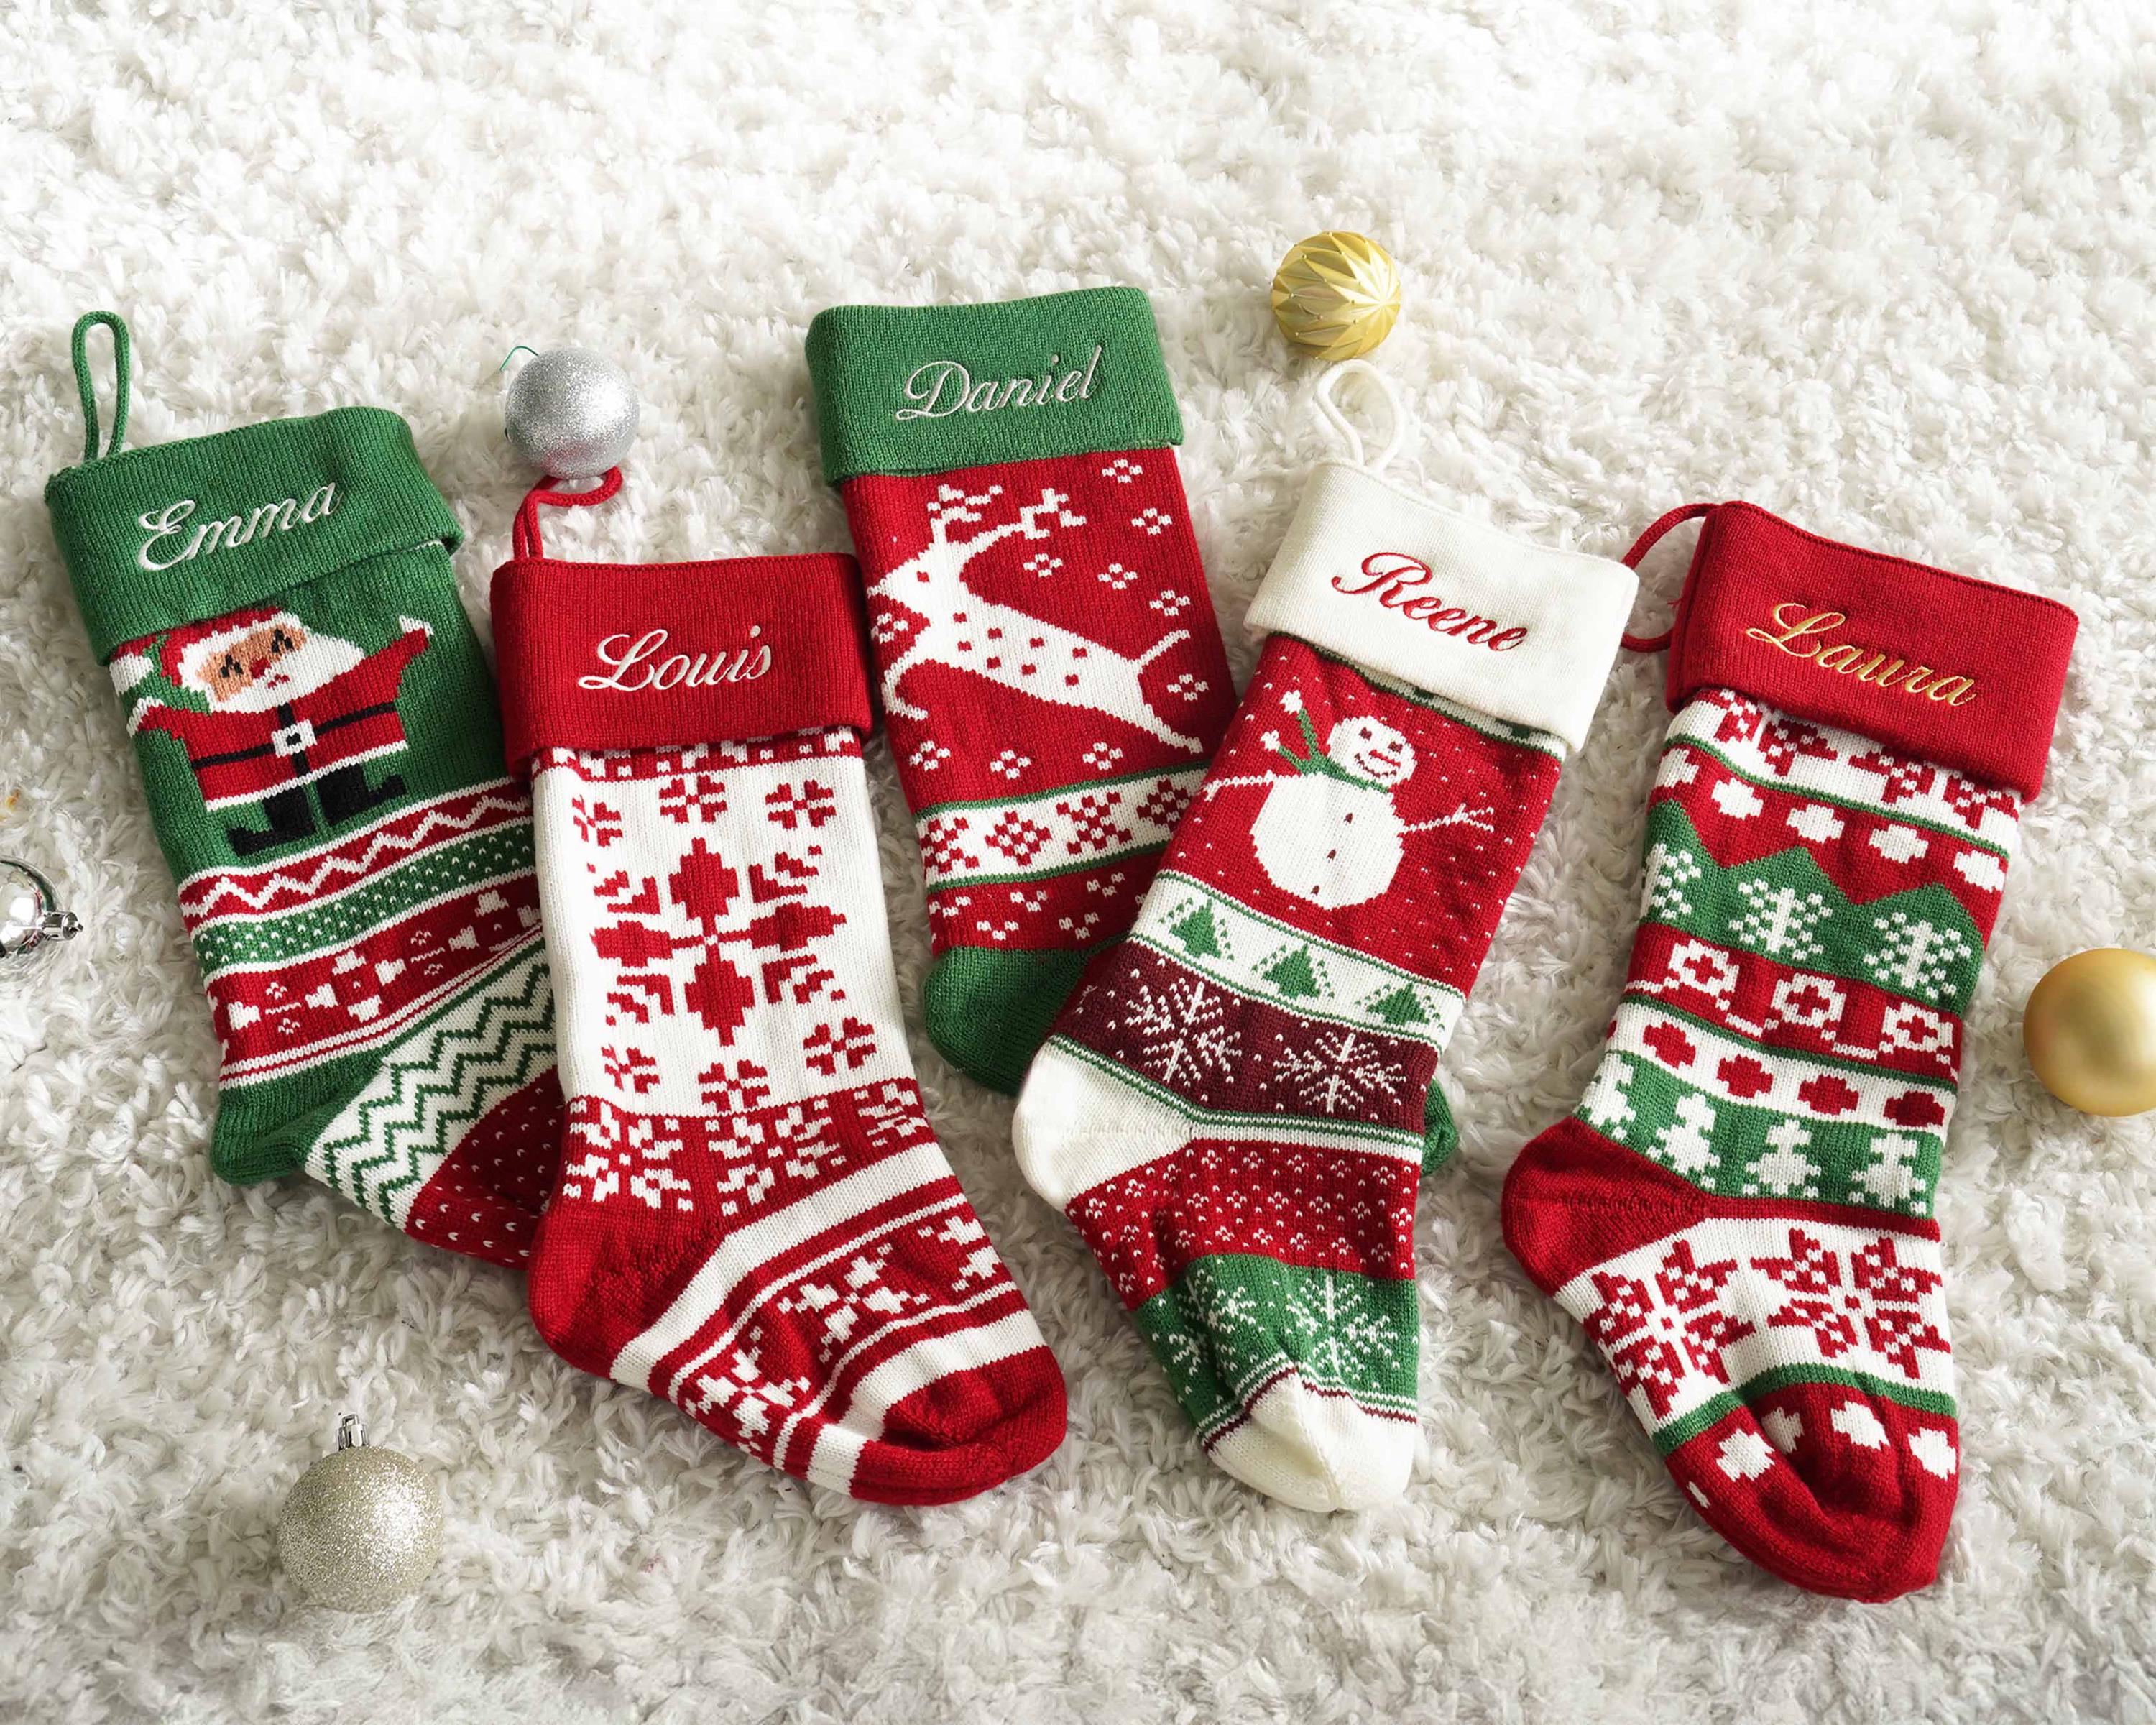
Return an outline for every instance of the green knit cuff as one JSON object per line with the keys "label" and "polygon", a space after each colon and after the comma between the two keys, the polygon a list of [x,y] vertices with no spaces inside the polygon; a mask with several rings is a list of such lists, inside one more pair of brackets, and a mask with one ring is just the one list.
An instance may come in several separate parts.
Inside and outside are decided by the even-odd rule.
{"label": "green knit cuff", "polygon": [[1183,431],[1148,299],[1141,290],[1117,286],[978,305],[919,307],[843,306],[827,309],[813,320],[806,339],[827,482],[836,484],[861,474],[921,474],[1009,461],[1179,444]]}
{"label": "green knit cuff", "polygon": [[276,420],[90,460],[52,476],[44,495],[95,652],[100,662],[126,642],[259,602],[357,562],[437,541],[452,551],[462,540],[461,526],[419,462],[406,422],[386,409],[348,407],[311,418]]}

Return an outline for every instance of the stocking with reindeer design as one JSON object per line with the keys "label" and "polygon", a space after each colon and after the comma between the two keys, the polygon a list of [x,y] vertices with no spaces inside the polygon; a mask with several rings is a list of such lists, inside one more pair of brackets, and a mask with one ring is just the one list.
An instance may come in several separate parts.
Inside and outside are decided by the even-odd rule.
{"label": "stocking with reindeer design", "polygon": [[952,1061],[990,1086],[1012,1091],[1087,957],[1125,932],[1233,707],[1233,692],[1173,449],[1182,432],[1147,300],[1134,289],[1102,289],[994,305],[927,308],[839,307],[819,315],[808,336],[828,479],[839,485],[866,581],[886,723],[921,843],[936,957],[925,991],[929,1036]]}
{"label": "stocking with reindeer design", "polygon": [[1027,1077],[1014,1126],[1021,1163],[1033,1186],[1077,1224],[1159,1358],[1214,1461],[1246,1482],[1302,1508],[1360,1508],[1404,1489],[1414,1445],[1419,1337],[1412,1238],[1418,1181],[1455,1143],[1435,1068],[1541,824],[1566,751],[1582,739],[1621,632],[1635,581],[1617,562],[1532,545],[1440,508],[1354,463],[1320,466],[1249,617],[1270,639],[1211,771],[1172,842],[1127,941],[1093,965]]}

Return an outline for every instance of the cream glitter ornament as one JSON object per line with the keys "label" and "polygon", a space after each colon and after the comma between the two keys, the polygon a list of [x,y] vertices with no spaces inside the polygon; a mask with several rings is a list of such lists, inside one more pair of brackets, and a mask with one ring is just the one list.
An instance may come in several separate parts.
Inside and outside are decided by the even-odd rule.
{"label": "cream glitter ornament", "polygon": [[1271,309],[1282,333],[1291,343],[1327,362],[1355,358],[1377,347],[1392,331],[1401,307],[1401,278],[1395,262],[1383,249],[1360,234],[1327,231],[1299,242],[1289,250],[1276,274],[1271,288]]}
{"label": "cream glitter ornament", "polygon": [[347,1611],[372,1611],[393,1604],[416,1589],[433,1570],[441,1549],[442,1517],[436,1482],[421,1466],[397,1451],[367,1445],[360,1419],[346,1414],[339,1424],[336,1450],[310,1467],[288,1495],[279,1520],[278,1541],[281,1563],[312,1603]]}

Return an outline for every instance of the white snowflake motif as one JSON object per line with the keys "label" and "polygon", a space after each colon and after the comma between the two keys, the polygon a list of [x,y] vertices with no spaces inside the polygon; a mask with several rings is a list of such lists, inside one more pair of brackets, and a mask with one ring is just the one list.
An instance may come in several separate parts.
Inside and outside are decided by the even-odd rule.
{"label": "white snowflake motif", "polygon": [[1368,1034],[1344,1029],[1321,1034],[1307,1046],[1286,1048],[1273,1062],[1273,1081],[1290,1091],[1302,1106],[1328,1115],[1347,1112],[1361,1114],[1374,1104],[1395,1098],[1407,1082],[1402,1068],[1383,1056],[1382,1045]]}
{"label": "white snowflake motif", "polygon": [[1148,607],[1170,620],[1173,620],[1188,608],[1192,601],[1185,596],[1169,589],[1163,589],[1148,603]]}
{"label": "white snowflake motif", "polygon": [[1657,840],[1645,854],[1640,921],[1671,920],[1694,915],[1694,907],[1682,890],[1703,875],[1703,866],[1688,851],[1671,850]]}
{"label": "white snowflake motif", "polygon": [[1097,579],[1118,593],[1126,589],[1137,578],[1136,572],[1118,562],[1111,562],[1096,576]]}
{"label": "white snowflake motif", "polygon": [[1063,560],[1043,551],[1027,559],[1023,566],[1029,572],[1043,578],[1052,576],[1063,567]]}
{"label": "white snowflake motif", "polygon": [[917,770],[928,773],[937,770],[951,757],[952,750],[932,741],[923,740],[907,755],[907,761]]}
{"label": "white snowflake motif", "polygon": [[1173,524],[1173,518],[1166,512],[1156,507],[1149,507],[1131,520],[1130,526],[1156,537]]}
{"label": "white snowflake motif", "polygon": [[1173,1378],[1179,1379],[1194,1374],[1207,1363],[1207,1351],[1204,1345],[1188,1332],[1178,1330],[1159,1337],[1154,1344],[1158,1354]]}
{"label": "white snowflake motif", "polygon": [[1194,1364],[1204,1363],[1208,1354],[1223,1379],[1232,1378],[1256,1361],[1241,1357],[1252,1348],[1270,1344],[1265,1332],[1256,1327],[1260,1314],[1258,1301],[1247,1288],[1224,1281],[1210,1266],[1202,1261],[1190,1269],[1172,1297],[1177,1310],[1191,1330],[1204,1334],[1202,1345],[1192,1337],[1182,1337]]}
{"label": "white snowflake motif", "polygon": [[1005,748],[988,762],[988,769],[1008,780],[1016,781],[1032,763],[1031,758],[1014,749]]}
{"label": "white snowflake motif", "polygon": [[1880,947],[1864,953],[1862,962],[1871,973],[1892,988],[1938,1000],[1951,991],[1952,978],[1958,968],[1974,953],[1968,937],[1957,929],[1938,927],[1926,918],[1912,918],[1899,910],[1885,917],[1873,918],[1872,927],[1885,937]]}
{"label": "white snowflake motif", "polygon": [[747,1439],[758,1439],[771,1429],[773,1411],[787,1411],[812,1388],[806,1375],[779,1382],[765,1377],[756,1347],[736,1350],[731,1365],[723,1376],[706,1373],[693,1380],[693,1391],[680,1403],[684,1411],[699,1419],[716,1409],[729,1410],[738,1430]]}
{"label": "white snowflake motif", "polygon": [[1168,684],[1168,692],[1183,700],[1194,700],[1209,691],[1210,683],[1190,672],[1186,671],[1179,674]]}
{"label": "white snowflake motif", "polygon": [[1142,475],[1143,470],[1140,465],[1127,457],[1117,457],[1100,470],[1100,476],[1123,485],[1132,483]]}
{"label": "white snowflake motif", "polygon": [[779,1296],[774,1303],[778,1310],[788,1315],[820,1317],[822,1327],[816,1343],[819,1357],[828,1359],[860,1331],[871,1332],[910,1309],[927,1305],[929,1296],[917,1291],[900,1291],[889,1286],[883,1278],[893,1248],[887,1243],[872,1251],[855,1255],[842,1273],[829,1281],[803,1282],[795,1295]]}
{"label": "white snowflake motif", "polygon": [[1140,983],[1120,1024],[1137,1040],[1140,1060],[1152,1069],[1150,1076],[1170,1086],[1229,1072],[1241,1052],[1240,1032],[1228,1022],[1228,997],[1197,980],[1186,978],[1158,989],[1147,983]]}
{"label": "white snowflake motif", "polygon": [[1789,886],[1776,887],[1763,880],[1750,879],[1738,882],[1738,891],[1749,907],[1745,913],[1730,921],[1729,928],[1739,941],[1778,960],[1797,964],[1825,951],[1815,931],[1834,914],[1822,895],[1816,891],[1801,893]]}
{"label": "white snowflake motif", "polygon": [[1284,1307],[1283,1336],[1306,1375],[1332,1384],[1345,1385],[1382,1374],[1393,1361],[1397,1341],[1391,1328],[1372,1312],[1342,1297],[1341,1274],[1320,1271],[1312,1281],[1292,1284]]}
{"label": "white snowflake motif", "polygon": [[1098,772],[1105,773],[1112,768],[1124,755],[1124,750],[1103,742],[1096,742],[1089,747],[1081,757],[1083,763]]}
{"label": "white snowflake motif", "polygon": [[1635,1112],[1628,1098],[1627,1089],[1635,1075],[1633,1066],[1620,1058],[1606,1058],[1598,1065],[1577,1112],[1606,1133],[1615,1136],[1635,1120]]}

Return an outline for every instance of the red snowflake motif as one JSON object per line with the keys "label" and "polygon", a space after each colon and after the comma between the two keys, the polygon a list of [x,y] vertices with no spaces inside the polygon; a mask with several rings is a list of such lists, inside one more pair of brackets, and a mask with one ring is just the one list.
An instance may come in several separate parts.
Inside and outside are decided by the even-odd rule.
{"label": "red snowflake motif", "polygon": [[1985,786],[1950,773],[1946,775],[1942,795],[1954,812],[1973,831],[1980,831],[1986,814],[1995,811],[2013,819],[2018,813],[2018,798],[2010,791]]}
{"label": "red snowflake motif", "polygon": [[730,1115],[743,1113],[761,1105],[772,1093],[768,1070],[752,1060],[743,1060],[731,1070],[724,1061],[712,1063],[697,1074],[703,1102],[716,1111]]}
{"label": "red snowflake motif", "polygon": [[598,848],[606,848],[624,835],[621,814],[602,802],[588,805],[581,796],[571,799],[572,824],[580,841]]}
{"label": "red snowflake motif", "polygon": [[677,824],[711,822],[727,810],[723,780],[716,774],[686,773],[665,779],[660,790],[660,811]]}
{"label": "red snowflake motif", "polygon": [[1118,791],[1086,794],[1055,805],[1055,812],[1069,819],[1072,824],[1072,835],[1065,846],[1069,854],[1077,857],[1089,851],[1101,851],[1132,840],[1132,829],[1116,822],[1113,817],[1122,799]]}
{"label": "red snowflake motif", "polygon": [[1755,737],[1766,716],[1762,707],[1732,692],[1717,690],[1703,697],[1723,710],[1714,736],[1717,742],[1748,742]]}
{"label": "red snowflake motif", "polygon": [[1938,769],[1918,759],[1901,756],[1882,747],[1851,757],[1850,765],[1879,774],[1884,781],[1881,800],[1888,805],[1928,793],[1938,776]]}
{"label": "red snowflake motif", "polygon": [[964,845],[965,823],[957,820],[932,820],[922,836],[922,847],[927,864],[935,874],[943,875],[979,867],[980,857]]}
{"label": "red snowflake motif", "polygon": [[1158,781],[1134,812],[1139,819],[1165,828],[1173,828],[1190,801],[1190,793],[1178,785],[1171,779],[1164,778]]}
{"label": "red snowflake motif", "polygon": [[1921,1375],[1918,1350],[1949,1353],[1949,1343],[1923,1314],[1919,1301],[1941,1283],[1938,1274],[1899,1262],[1892,1238],[1882,1235],[1844,1258],[1798,1227],[1790,1228],[1789,1257],[1753,1259],[1753,1267],[1779,1282],[1789,1297],[1766,1320],[1770,1327],[1810,1328],[1823,1358],[1831,1360],[1865,1345],[1915,1379]]}
{"label": "red snowflake motif", "polygon": [[1622,1385],[1644,1394],[1658,1419],[1669,1409],[1685,1377],[1696,1371],[1724,1384],[1729,1381],[1722,1352],[1732,1343],[1755,1333],[1753,1325],[1722,1309],[1719,1292],[1738,1267],[1733,1258],[1699,1266],[1694,1260],[1690,1242],[1680,1240],[1671,1246],[1650,1281],[1608,1272],[1596,1272],[1592,1283],[1604,1303],[1584,1322],[1589,1335],[1601,1347]]}
{"label": "red snowflake motif", "polygon": [[1779,777],[1785,777],[1800,757],[1835,761],[1838,753],[1822,732],[1815,727],[1794,720],[1776,720],[1766,724],[1759,737],[1758,746],[1762,758]]}
{"label": "red snowflake motif", "polygon": [[609,1082],[618,1088],[624,1088],[639,1095],[656,1087],[660,1077],[658,1060],[644,1051],[633,1048],[619,1051],[609,1045],[600,1048],[603,1068]]}
{"label": "red snowflake motif", "polygon": [[837,816],[836,798],[833,790],[811,779],[800,786],[782,785],[770,791],[764,802],[768,819],[791,832],[805,821],[811,830],[819,829]]}
{"label": "red snowflake motif", "polygon": [[994,827],[986,835],[986,841],[1021,867],[1029,866],[1054,835],[1049,829],[1018,814],[1016,810],[1006,810]]}
{"label": "red snowflake motif", "polygon": [[829,1076],[835,1076],[841,1060],[850,1070],[858,1070],[877,1052],[874,1028],[862,1019],[849,1015],[835,1028],[829,1024],[819,1024],[803,1044],[804,1063]]}

